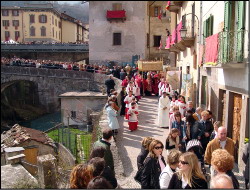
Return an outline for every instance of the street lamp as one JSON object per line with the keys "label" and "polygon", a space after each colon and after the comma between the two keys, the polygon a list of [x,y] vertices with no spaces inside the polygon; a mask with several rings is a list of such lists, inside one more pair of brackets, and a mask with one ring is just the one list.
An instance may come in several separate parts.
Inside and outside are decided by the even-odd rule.
{"label": "street lamp", "polygon": [[[184,23],[181,29],[180,28],[180,32],[181,38],[185,38],[187,33],[187,29],[185,25],[185,20]],[[199,19],[198,18],[195,14],[191,13],[187,13],[189,14],[185,14],[181,17],[184,18],[186,18],[186,16],[191,14],[191,15],[196,17],[198,22],[198,37],[199,35]],[[193,37],[193,32],[192,35]]]}
{"label": "street lamp", "polygon": [[180,31],[181,38],[185,38],[187,33],[187,29],[185,28],[181,28]]}

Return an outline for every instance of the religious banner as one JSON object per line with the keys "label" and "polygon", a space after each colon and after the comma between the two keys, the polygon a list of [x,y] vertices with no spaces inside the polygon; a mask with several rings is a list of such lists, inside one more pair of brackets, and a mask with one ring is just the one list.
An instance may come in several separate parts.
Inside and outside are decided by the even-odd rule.
{"label": "religious banner", "polygon": [[140,61],[137,61],[139,71],[162,71],[163,69],[163,60],[155,61],[144,61],[138,60]]}
{"label": "religious banner", "polygon": [[166,79],[169,84],[171,85],[173,90],[181,89],[180,88],[180,77],[181,71],[167,71]]}

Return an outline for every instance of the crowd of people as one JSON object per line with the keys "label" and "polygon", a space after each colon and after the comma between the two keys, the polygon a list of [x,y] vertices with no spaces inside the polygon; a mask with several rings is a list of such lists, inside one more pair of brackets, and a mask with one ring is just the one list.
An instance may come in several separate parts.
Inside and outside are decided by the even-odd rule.
{"label": "crowd of people", "polygon": [[74,44],[88,44],[88,42],[79,42],[81,41],[75,42],[60,42],[44,41],[33,41],[27,42],[29,41],[25,42],[9,41],[1,41],[1,44],[19,44],[30,45],[39,44],[37,45],[45,44],[52,45],[57,44],[61,45]]}
{"label": "crowd of people", "polygon": [[[200,107],[195,108],[192,101],[186,101],[184,96],[178,94],[177,90],[172,88],[165,78],[156,72],[148,72],[143,76],[138,72],[133,73],[126,73],[122,81],[121,104],[121,111],[118,106],[117,101],[117,93],[114,89],[115,85],[112,74],[105,83],[107,87],[107,93],[109,97],[107,109],[108,114],[112,110],[112,114],[108,115],[109,125],[113,132],[114,139],[119,125],[116,117],[119,110],[125,121],[128,121],[129,129],[131,132],[138,129],[139,102],[143,94],[150,96],[153,95],[159,96],[158,105],[158,127],[169,128],[169,133],[164,143],[156,139],[149,137],[145,137],[142,142],[141,152],[137,159],[138,171],[134,179],[140,183],[142,189],[154,189],[165,188],[174,189],[191,188],[195,189],[220,188],[226,188],[239,189],[239,183],[233,172],[235,160],[234,155],[234,150],[235,146],[233,140],[227,136],[227,128],[223,126],[220,121],[214,121],[211,110],[204,110]],[[168,152],[165,159],[162,154],[164,149]],[[248,187],[248,178],[245,174],[246,178],[246,187]],[[211,168],[209,172],[207,168]]]}

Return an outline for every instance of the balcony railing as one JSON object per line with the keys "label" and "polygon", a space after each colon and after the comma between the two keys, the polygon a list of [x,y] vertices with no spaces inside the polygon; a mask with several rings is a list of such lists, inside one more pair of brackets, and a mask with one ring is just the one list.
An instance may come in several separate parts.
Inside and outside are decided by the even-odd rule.
{"label": "balcony railing", "polygon": [[249,31],[243,30],[241,31],[232,31],[220,32],[218,35],[218,49],[216,53],[217,53],[217,62],[212,63],[208,60],[206,60],[206,55],[209,51],[213,48],[209,46],[211,45],[205,43],[205,45],[204,66],[225,67],[244,67],[243,64],[239,64],[245,62],[246,62],[247,58],[245,57],[246,49],[246,44],[248,44],[248,40],[246,40],[247,32]]}
{"label": "balcony railing", "polygon": [[180,6],[177,6],[177,5],[172,2],[174,1],[168,1],[167,4],[167,10],[170,10],[168,11],[178,13],[179,9],[180,11]]}
{"label": "balcony railing", "polygon": [[182,5],[184,1],[173,1],[173,4],[177,6],[182,7]]}
{"label": "balcony railing", "polygon": [[113,20],[119,21],[120,19],[123,23],[126,19],[126,11],[124,10],[118,10],[114,11],[110,10],[107,10],[107,15],[106,13],[107,20],[111,22]]}

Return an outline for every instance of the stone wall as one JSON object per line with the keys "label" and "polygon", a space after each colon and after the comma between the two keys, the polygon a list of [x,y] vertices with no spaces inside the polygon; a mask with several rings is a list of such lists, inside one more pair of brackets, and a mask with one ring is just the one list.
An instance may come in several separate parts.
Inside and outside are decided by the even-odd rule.
{"label": "stone wall", "polygon": [[[38,68],[40,69],[25,67],[1,66],[1,87],[6,88],[14,82],[16,81],[25,80],[34,82],[38,86],[38,90],[40,103],[46,107],[47,111],[51,113],[56,111],[60,109],[60,102],[58,96],[66,92],[73,91],[92,91],[101,92],[103,88],[106,90],[105,82],[108,78],[108,76],[104,74],[86,72],[84,71],[74,71],[55,69],[46,69]],[[115,79],[116,84],[116,90],[121,83],[120,79]],[[5,90],[1,88],[1,91]]]}

